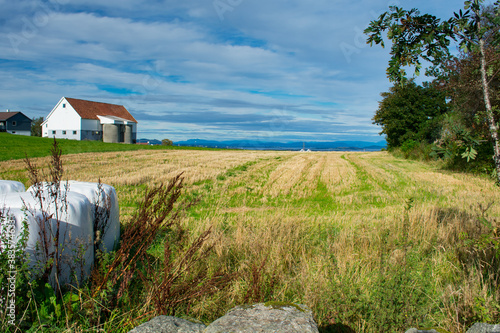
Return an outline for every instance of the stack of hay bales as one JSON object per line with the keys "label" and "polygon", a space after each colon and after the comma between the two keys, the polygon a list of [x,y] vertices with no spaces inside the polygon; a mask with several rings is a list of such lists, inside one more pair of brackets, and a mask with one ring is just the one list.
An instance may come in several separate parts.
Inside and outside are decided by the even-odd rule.
{"label": "stack of hay bales", "polygon": [[[35,184],[26,191],[22,183],[5,180],[0,180],[0,208],[2,212],[2,227],[9,223],[14,226],[14,233],[16,241],[20,239],[24,229],[23,220],[27,222],[29,237],[25,250],[28,256],[29,264],[35,269],[46,262],[42,248],[46,248],[49,253],[54,251],[55,244],[54,240],[58,229],[59,233],[58,244],[59,248],[61,269],[58,277],[60,285],[76,282],[89,276],[93,266],[95,253],[94,245],[97,230],[95,228],[96,212],[100,212],[107,219],[106,223],[97,223],[101,230],[97,233],[101,241],[99,246],[102,251],[109,251],[114,250],[119,240],[120,231],[118,202],[115,189],[109,185],[71,181],[60,183],[58,187],[50,183]],[[54,285],[55,269],[49,281]]]}

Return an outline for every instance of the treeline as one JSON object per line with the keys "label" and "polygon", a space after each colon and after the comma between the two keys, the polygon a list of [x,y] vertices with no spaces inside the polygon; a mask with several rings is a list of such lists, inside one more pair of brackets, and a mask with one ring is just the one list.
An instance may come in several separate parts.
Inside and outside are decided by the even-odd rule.
{"label": "treeline", "polygon": [[[387,140],[389,150],[406,158],[425,159],[443,159],[451,169],[491,174],[500,183],[500,161],[498,133],[500,98],[500,29],[499,2],[489,6],[482,6],[480,1],[466,1],[465,8],[445,22],[429,14],[421,15],[415,8],[409,11],[393,7],[370,25],[364,32],[369,35],[368,42],[384,45],[383,32],[392,41],[391,56],[387,70],[388,77],[394,84],[389,91],[381,94],[382,98],[372,122],[381,126]],[[405,71],[410,65],[418,75],[423,63],[431,64],[425,69],[430,80],[419,85],[412,79],[408,79]],[[460,43],[460,55],[453,55],[451,51],[455,41]]]}

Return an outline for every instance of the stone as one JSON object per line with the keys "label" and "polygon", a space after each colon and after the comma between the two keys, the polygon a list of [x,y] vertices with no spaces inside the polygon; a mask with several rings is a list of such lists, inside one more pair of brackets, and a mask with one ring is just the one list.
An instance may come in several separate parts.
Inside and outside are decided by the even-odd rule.
{"label": "stone", "polygon": [[131,333],[199,333],[203,332],[206,327],[204,324],[189,322],[191,321],[170,316],[158,316],[128,332]]}
{"label": "stone", "polygon": [[420,330],[415,328],[411,328],[404,333],[439,333],[439,332],[433,329],[429,330]]}
{"label": "stone", "polygon": [[500,333],[500,324],[495,325],[483,323],[476,323],[466,331],[468,332],[466,333]]}
{"label": "stone", "polygon": [[313,318],[312,311],[302,305],[290,303],[261,303],[249,306],[240,306],[231,310],[224,316],[215,321],[207,327],[204,333],[246,333],[259,332],[290,333],[294,332],[307,333],[319,333],[318,328],[316,323]]}

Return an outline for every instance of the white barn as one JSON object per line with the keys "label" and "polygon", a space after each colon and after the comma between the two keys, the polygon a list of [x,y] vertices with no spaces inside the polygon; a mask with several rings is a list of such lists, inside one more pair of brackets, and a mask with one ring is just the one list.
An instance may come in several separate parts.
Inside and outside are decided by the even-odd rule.
{"label": "white barn", "polygon": [[47,137],[61,139],[86,140],[101,140],[105,142],[120,143],[135,143],[137,136],[137,122],[124,106],[63,97],[53,109],[42,124],[42,136]]}

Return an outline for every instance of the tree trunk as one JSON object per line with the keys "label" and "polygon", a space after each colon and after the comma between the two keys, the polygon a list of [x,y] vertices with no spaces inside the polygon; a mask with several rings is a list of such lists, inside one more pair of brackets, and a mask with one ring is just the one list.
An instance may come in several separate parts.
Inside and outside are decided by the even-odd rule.
{"label": "tree trunk", "polygon": [[[500,145],[498,131],[498,127],[495,121],[494,115],[490,100],[488,80],[487,79],[486,59],[485,52],[485,43],[482,37],[479,40],[479,44],[481,56],[481,73],[483,94],[490,133],[491,136],[494,142],[494,158],[496,173],[496,181],[500,186]],[[478,24],[479,31],[481,27],[480,22]]]}

